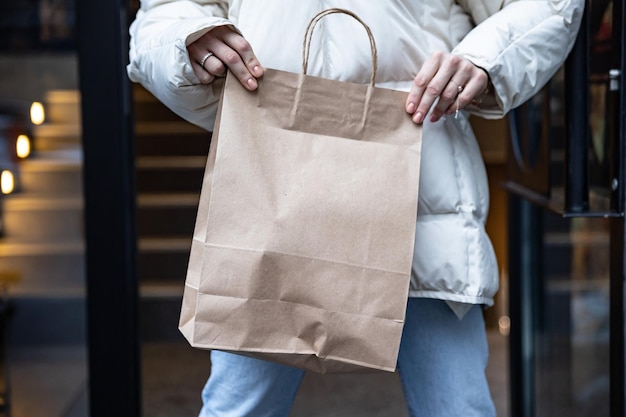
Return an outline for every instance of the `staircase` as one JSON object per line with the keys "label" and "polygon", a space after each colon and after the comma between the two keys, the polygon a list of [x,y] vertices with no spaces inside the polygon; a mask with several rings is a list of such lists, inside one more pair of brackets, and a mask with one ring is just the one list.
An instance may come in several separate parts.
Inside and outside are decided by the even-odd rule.
{"label": "staircase", "polygon": [[[12,319],[10,341],[17,345],[73,343],[83,343],[86,336],[85,295],[85,254],[82,193],[82,155],[80,137],[80,97],[76,91],[50,91],[45,99],[47,122],[34,131],[34,155],[21,164],[21,192],[5,197],[4,206],[5,235],[0,241],[0,272],[17,271],[20,279],[9,287],[9,295],[16,308]],[[161,340],[181,337],[176,329],[191,240],[210,134],[181,120],[139,86],[134,86],[136,124],[138,232],[141,328],[143,340]]]}
{"label": "staircase", "polygon": [[138,208],[137,223],[139,239],[139,256],[138,263],[140,283],[142,330],[143,340],[157,340],[182,338],[177,329],[178,319],[191,242],[210,138],[210,134],[204,130],[180,119],[145,90],[135,84],[134,89],[137,184],[138,194]]}

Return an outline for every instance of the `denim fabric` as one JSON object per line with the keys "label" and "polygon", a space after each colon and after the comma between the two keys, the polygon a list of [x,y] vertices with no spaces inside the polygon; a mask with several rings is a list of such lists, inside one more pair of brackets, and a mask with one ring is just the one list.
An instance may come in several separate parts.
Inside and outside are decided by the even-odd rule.
{"label": "denim fabric", "polygon": [[408,304],[406,320],[398,358],[398,368],[410,416],[415,417],[495,417],[495,409],[490,393],[485,373],[488,359],[488,348],[483,317],[481,307],[476,305],[460,320],[445,302],[439,300],[410,298]]}
{"label": "denim fabric", "polygon": [[[490,394],[485,374],[488,356],[488,349],[482,312],[479,306],[475,306],[460,320],[444,301],[418,298],[409,298],[406,321],[398,359],[398,368],[409,412],[412,417],[495,417],[495,410]],[[202,392],[203,406],[199,417],[288,417],[304,374],[302,370],[225,352],[213,351],[211,355],[212,368],[210,376]]]}

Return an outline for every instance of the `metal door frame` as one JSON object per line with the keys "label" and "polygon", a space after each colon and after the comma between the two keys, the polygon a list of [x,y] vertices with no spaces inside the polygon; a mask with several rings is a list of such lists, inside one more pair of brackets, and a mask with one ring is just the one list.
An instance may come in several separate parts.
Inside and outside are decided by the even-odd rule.
{"label": "metal door frame", "polygon": [[84,184],[86,252],[89,397],[90,417],[103,416],[137,417],[141,415],[140,345],[138,311],[136,204],[132,102],[130,84],[125,69],[128,59],[128,3],[124,0],[77,0],[77,7],[79,72],[82,116],[82,138],[84,157],[83,178]]}

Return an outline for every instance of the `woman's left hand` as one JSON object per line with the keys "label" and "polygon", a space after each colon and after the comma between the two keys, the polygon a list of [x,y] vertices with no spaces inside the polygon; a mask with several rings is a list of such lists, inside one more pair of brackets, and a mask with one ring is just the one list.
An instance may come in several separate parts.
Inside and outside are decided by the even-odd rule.
{"label": "woman's left hand", "polygon": [[468,105],[477,97],[483,94],[487,90],[489,78],[486,72],[465,58],[452,54],[440,52],[435,52],[426,61],[416,76],[412,85],[406,101],[406,111],[412,115],[412,120],[418,124],[423,123],[425,117],[434,105],[430,118],[430,122],[436,122],[445,114],[452,114]]}

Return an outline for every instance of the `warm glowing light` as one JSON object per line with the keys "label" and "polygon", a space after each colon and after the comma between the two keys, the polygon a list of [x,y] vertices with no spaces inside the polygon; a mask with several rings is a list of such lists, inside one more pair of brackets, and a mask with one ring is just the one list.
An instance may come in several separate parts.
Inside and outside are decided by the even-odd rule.
{"label": "warm glowing light", "polygon": [[500,334],[504,336],[508,336],[510,332],[510,320],[509,316],[501,316],[498,321],[499,330]]}
{"label": "warm glowing light", "polygon": [[29,156],[31,152],[31,149],[30,138],[26,135],[23,134],[18,136],[16,143],[16,152],[18,157],[21,158],[25,158]]}
{"label": "warm glowing light", "polygon": [[14,191],[15,184],[14,181],[14,177],[12,172],[7,170],[4,170],[0,175],[0,190],[1,190],[3,194],[9,194]]}
{"label": "warm glowing light", "polygon": [[31,120],[33,124],[38,125],[42,124],[45,120],[45,111],[42,103],[38,102],[33,102],[30,109],[30,114]]}

